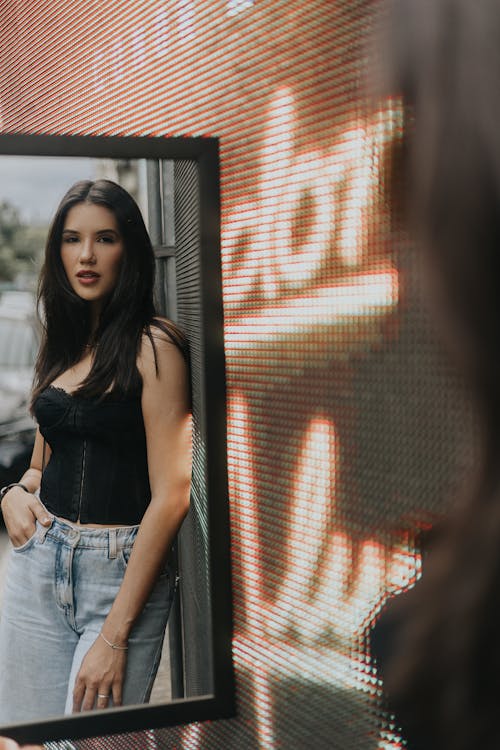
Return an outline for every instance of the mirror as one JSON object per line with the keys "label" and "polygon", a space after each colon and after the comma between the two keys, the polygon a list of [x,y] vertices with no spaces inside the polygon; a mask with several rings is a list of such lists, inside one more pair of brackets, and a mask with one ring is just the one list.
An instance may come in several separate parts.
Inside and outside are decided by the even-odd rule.
{"label": "mirror", "polygon": [[[191,507],[175,544],[180,584],[169,619],[160,668],[153,688],[151,703],[141,706],[115,708],[67,717],[46,716],[40,723],[0,727],[0,732],[23,742],[83,737],[227,716],[234,714],[234,692],[231,656],[231,603],[225,424],[225,378],[222,319],[218,142],[213,138],[140,138],[0,135],[0,381],[0,477],[2,485],[18,480],[30,455],[35,425],[27,413],[27,401],[37,341],[33,294],[48,225],[66,189],[77,180],[105,177],[119,183],[137,198],[155,249],[157,272],[156,293],[159,312],[180,324],[190,341],[193,406],[193,466]],[[2,523],[0,531],[0,604],[8,539]]]}

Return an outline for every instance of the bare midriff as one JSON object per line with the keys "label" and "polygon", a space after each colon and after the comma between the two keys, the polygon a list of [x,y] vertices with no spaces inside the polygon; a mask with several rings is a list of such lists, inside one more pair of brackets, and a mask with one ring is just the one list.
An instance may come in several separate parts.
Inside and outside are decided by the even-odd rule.
{"label": "bare midriff", "polygon": [[129,526],[121,524],[95,524],[89,523],[83,524],[78,521],[74,522],[58,516],[55,516],[55,518],[63,523],[73,527],[76,527],[92,529],[122,528],[134,528],[134,525]]}

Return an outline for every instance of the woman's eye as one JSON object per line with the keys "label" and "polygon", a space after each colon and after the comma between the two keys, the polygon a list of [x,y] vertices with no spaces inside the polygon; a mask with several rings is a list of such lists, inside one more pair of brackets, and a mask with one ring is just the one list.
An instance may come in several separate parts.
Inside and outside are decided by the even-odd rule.
{"label": "woman's eye", "polygon": [[98,238],[99,243],[100,242],[107,243],[112,243],[115,241],[113,236],[107,236],[105,235]]}
{"label": "woman's eye", "polygon": [[68,243],[74,243],[78,241],[78,238],[75,236],[64,236],[63,238],[63,242]]}

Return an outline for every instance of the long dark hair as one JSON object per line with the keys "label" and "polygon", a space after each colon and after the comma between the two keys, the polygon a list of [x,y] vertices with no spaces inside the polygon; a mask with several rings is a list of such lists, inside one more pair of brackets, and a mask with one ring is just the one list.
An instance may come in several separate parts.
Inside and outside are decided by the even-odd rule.
{"label": "long dark hair", "polygon": [[[136,363],[143,334],[150,336],[156,356],[152,327],[161,330],[187,356],[187,343],[179,329],[172,323],[157,319],[153,300],[154,278],[154,251],[139,208],[128,192],[112,181],[102,179],[95,181],[79,181],[70,188],[62,199],[51,224],[46,242],[45,257],[38,286],[38,304],[43,332],[41,344],[36,364],[32,401],[59,375],[80,360],[86,345],[91,344],[95,351],[92,368],[78,390],[79,396],[98,397],[109,391],[124,395],[137,391],[141,383]],[[65,220],[70,209],[80,203],[90,203],[106,207],[114,214],[124,245],[124,253],[115,287],[102,310],[96,331],[91,330],[90,306],[75,293],[70,285],[61,261],[61,243]]]}
{"label": "long dark hair", "polygon": [[500,747],[500,725],[496,716],[500,692],[500,408],[500,99],[498,88],[500,77],[500,3],[495,0],[398,0],[394,5],[384,49],[386,91],[403,95],[409,131],[405,177],[413,228],[435,274],[453,330],[460,340],[462,354],[460,363],[471,384],[483,428],[483,454],[477,485],[445,524],[426,565],[424,576],[410,596],[401,599],[400,614],[403,625],[385,676],[385,685],[402,723],[419,734],[425,726],[433,747],[473,750]]}

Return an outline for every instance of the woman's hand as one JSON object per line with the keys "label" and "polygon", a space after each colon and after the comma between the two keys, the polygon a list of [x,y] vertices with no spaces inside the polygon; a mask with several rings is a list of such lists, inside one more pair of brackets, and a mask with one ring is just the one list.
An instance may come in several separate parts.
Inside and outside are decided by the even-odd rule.
{"label": "woman's hand", "polygon": [[1,508],[7,532],[14,547],[19,547],[28,541],[34,535],[36,528],[36,519],[44,526],[50,525],[52,518],[40,500],[34,495],[25,491],[22,487],[15,486],[11,488],[2,500]]}
{"label": "woman's hand", "polygon": [[84,658],[77,676],[73,693],[73,713],[95,709],[104,709],[108,707],[110,697],[112,698],[114,707],[122,704],[122,689],[125,675],[127,650],[113,648],[106,643],[102,637],[98,636]]}
{"label": "woman's hand", "polygon": [[11,739],[3,737],[0,737],[0,750],[21,750],[39,750],[43,750],[42,746],[38,745],[27,745],[19,746],[18,743]]}

